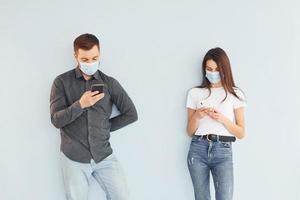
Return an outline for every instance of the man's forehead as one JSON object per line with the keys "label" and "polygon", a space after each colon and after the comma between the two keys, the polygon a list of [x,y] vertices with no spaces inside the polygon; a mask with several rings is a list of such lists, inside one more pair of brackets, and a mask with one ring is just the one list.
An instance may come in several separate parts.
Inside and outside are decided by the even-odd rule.
{"label": "man's forehead", "polygon": [[94,57],[99,56],[99,51],[97,47],[95,49],[93,46],[93,48],[89,50],[79,49],[78,48],[77,54],[78,56],[83,57]]}

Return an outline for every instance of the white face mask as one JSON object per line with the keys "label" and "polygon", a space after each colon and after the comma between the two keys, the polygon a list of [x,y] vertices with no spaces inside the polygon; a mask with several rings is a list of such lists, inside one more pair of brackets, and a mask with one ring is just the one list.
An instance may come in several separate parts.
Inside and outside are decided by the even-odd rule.
{"label": "white face mask", "polygon": [[91,63],[87,63],[79,62],[79,66],[82,72],[87,75],[91,76],[91,75],[95,74],[98,69],[99,63],[99,61],[98,61]]}
{"label": "white face mask", "polygon": [[220,82],[221,80],[220,73],[218,71],[214,72],[213,72],[206,70],[206,75],[207,79],[211,82],[210,83],[214,84]]}

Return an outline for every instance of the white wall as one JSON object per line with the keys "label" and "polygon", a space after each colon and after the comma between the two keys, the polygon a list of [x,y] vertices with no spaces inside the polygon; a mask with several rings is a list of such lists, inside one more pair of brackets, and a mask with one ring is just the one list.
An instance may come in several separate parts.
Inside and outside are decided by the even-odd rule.
{"label": "white wall", "polygon": [[[205,52],[210,48],[219,46],[225,49],[230,56],[236,82],[246,93],[248,101],[247,114],[247,138],[234,144],[235,182],[235,200],[269,199],[276,200],[286,199],[291,200],[300,199],[298,190],[300,185],[299,160],[300,145],[299,90],[298,78],[300,73],[297,54],[300,49],[300,40],[299,5],[299,1],[261,1],[257,0],[249,1],[171,1],[154,0],[150,1],[36,1],[32,0],[22,1],[0,0],[0,57],[1,61],[0,96],[1,107],[0,124],[0,200],[30,200],[34,199],[53,200],[64,200],[59,158],[59,131],[51,125],[49,115],[49,95],[52,82],[57,75],[73,68],[75,63],[72,56],[72,43],[75,37],[86,32],[97,34],[102,44],[102,71],[117,78],[124,86],[136,104],[139,114],[138,122],[112,134],[112,145],[125,170],[133,200],[151,200],[155,199],[193,200],[192,184],[187,170],[186,157],[190,140],[185,134],[186,118],[185,100],[187,90],[200,83],[200,65]],[[104,193],[96,192],[90,194],[92,200]]]}

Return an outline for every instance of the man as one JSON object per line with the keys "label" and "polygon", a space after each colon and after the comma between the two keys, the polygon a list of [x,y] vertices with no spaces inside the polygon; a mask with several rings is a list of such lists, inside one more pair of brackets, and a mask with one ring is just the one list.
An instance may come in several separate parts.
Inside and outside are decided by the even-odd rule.
{"label": "man", "polygon": [[[120,165],[114,154],[109,142],[110,135],[110,131],[115,131],[137,120],[137,113],[134,104],[116,79],[106,75],[98,69],[100,57],[100,48],[99,41],[93,34],[83,34],[76,38],[74,42],[74,55],[78,65],[76,68],[66,72],[56,77],[53,83],[50,98],[50,102],[51,122],[55,127],[60,129],[61,139],[61,157],[63,176],[66,194],[68,200],[87,200],[90,178],[95,178],[106,194],[107,200],[126,200],[129,198],[125,179]],[[96,91],[92,92],[90,87],[94,84],[104,84],[103,88],[103,92]],[[113,103],[119,109],[120,115],[110,118]]]}

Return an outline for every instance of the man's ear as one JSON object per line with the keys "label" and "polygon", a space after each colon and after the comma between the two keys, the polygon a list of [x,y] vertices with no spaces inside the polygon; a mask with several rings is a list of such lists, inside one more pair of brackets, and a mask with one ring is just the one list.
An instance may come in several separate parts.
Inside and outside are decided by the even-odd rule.
{"label": "man's ear", "polygon": [[79,66],[78,55],[76,53],[75,51],[74,54],[73,54],[76,62]]}
{"label": "man's ear", "polygon": [[76,52],[73,53],[75,54],[73,54],[76,61],[76,62],[80,62],[78,60],[78,56]]}

